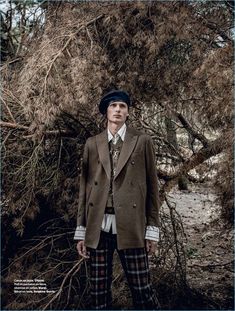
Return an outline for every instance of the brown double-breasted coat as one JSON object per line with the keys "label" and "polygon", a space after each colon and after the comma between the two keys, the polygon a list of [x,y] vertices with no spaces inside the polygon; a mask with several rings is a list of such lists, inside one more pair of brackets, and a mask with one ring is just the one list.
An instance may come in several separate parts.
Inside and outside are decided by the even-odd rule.
{"label": "brown double-breasted coat", "polygon": [[[159,226],[159,203],[158,184],[155,166],[155,156],[152,141],[148,135],[127,127],[125,138],[121,151],[115,176],[113,182],[114,203],[117,231],[117,239],[118,249],[123,249],[144,247],[145,230],[147,225]],[[107,129],[100,134],[90,138],[86,142],[84,150],[80,184],[77,226],[82,225],[86,227],[85,243],[86,247],[95,248],[98,246],[102,223],[110,186],[111,169],[108,142],[108,138]]]}

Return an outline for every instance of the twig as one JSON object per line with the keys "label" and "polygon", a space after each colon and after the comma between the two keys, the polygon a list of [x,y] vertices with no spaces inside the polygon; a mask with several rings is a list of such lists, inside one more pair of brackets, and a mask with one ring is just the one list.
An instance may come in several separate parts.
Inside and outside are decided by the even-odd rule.
{"label": "twig", "polygon": [[94,48],[93,47],[93,41],[89,31],[87,27],[86,26],[86,31],[89,38],[91,42],[91,46],[90,49]]}
{"label": "twig", "polygon": [[29,127],[15,123],[6,122],[2,121],[0,121],[0,125],[1,127],[5,127],[14,129],[25,130],[29,130]]}
{"label": "twig", "polygon": [[220,266],[224,266],[234,263],[234,260],[231,260],[231,261],[224,263],[212,264],[202,265],[196,264],[188,265],[189,267],[193,267],[193,266],[202,268],[213,267]]}
{"label": "twig", "polygon": [[14,117],[13,118],[13,114],[12,114],[10,109],[5,101],[1,96],[0,98],[5,106],[13,122],[16,123],[16,121]]}
{"label": "twig", "polygon": [[[39,249],[43,247],[43,243],[44,244],[46,240],[50,240],[51,238],[51,236],[48,236],[46,237],[39,243],[25,252],[25,253],[18,257],[14,260],[4,269],[1,271],[5,271],[5,270],[10,268],[14,263],[20,260],[20,259],[24,257],[31,252],[36,249],[39,248]],[[55,237],[59,238],[64,235],[68,234],[66,233],[62,233],[64,234],[57,234],[52,236]]]}
{"label": "twig", "polygon": [[[51,130],[49,131],[45,131],[43,134],[47,136],[54,136],[58,135],[65,136],[74,136],[76,135],[75,132],[70,131],[66,130]],[[30,131],[29,127],[16,123],[12,123],[8,122],[0,121],[0,126],[3,127],[14,129],[23,130],[30,132]],[[29,134],[31,135],[24,136],[24,138],[29,138],[34,137],[34,134]]]}
{"label": "twig", "polygon": [[84,260],[83,257],[79,262],[72,267],[65,276],[58,291],[53,297],[46,305],[42,310],[46,310],[47,307],[62,293],[63,287],[70,274],[71,274],[76,268],[78,272],[77,266],[78,268],[80,265]]}

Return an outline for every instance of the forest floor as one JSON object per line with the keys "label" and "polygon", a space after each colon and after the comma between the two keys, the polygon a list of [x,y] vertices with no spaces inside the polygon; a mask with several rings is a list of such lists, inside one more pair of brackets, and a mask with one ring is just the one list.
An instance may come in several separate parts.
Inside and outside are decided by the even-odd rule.
{"label": "forest floor", "polygon": [[[176,204],[176,208],[182,219],[187,240],[185,247],[187,262],[187,278],[189,289],[186,294],[181,295],[171,305],[171,309],[186,310],[234,310],[234,276],[233,237],[234,233],[232,229],[226,228],[219,218],[219,207],[216,201],[216,195],[209,185],[200,184],[191,186],[188,191],[181,191],[174,189],[169,195],[170,200]],[[114,281],[114,309],[131,309],[131,300],[126,285],[122,285],[123,282],[117,282],[118,288],[116,288]],[[169,309],[168,297],[166,292],[163,297],[159,293],[159,299],[163,309]]]}
{"label": "forest floor", "polygon": [[234,266],[233,247],[234,243],[233,238],[234,234],[233,230],[226,228],[219,218],[219,207],[216,202],[216,195],[212,189],[208,186],[202,185],[192,186],[191,191],[181,191],[175,190],[172,195],[176,204],[176,208],[183,219],[184,228],[187,238],[186,252],[187,258],[187,279],[191,288],[203,294],[207,299],[207,309],[213,309],[224,310],[233,309],[234,286]]}

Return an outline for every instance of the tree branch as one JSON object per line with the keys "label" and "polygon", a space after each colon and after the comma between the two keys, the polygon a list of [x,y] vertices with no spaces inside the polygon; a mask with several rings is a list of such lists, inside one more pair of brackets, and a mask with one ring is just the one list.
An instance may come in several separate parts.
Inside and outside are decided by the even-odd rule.
{"label": "tree branch", "polygon": [[204,147],[208,147],[209,142],[207,138],[202,134],[197,132],[197,131],[193,129],[192,125],[185,119],[181,113],[175,112],[177,117],[183,126],[192,136],[200,141]]}
{"label": "tree branch", "polygon": [[[169,108],[170,112],[179,119],[179,120],[183,126],[187,131],[189,133],[195,138],[199,140],[202,143],[203,147],[207,147],[209,143],[208,139],[201,133],[198,133],[193,127],[185,118],[182,114],[177,111],[173,109]],[[159,105],[163,108],[165,108],[163,104],[161,104]]]}
{"label": "tree branch", "polygon": [[[0,126],[3,127],[20,130],[27,131],[30,133],[30,131],[29,127],[15,123],[6,122],[2,121],[0,121]],[[43,133],[44,135],[51,136],[61,135],[62,136],[75,136],[76,134],[75,132],[66,130],[50,130],[52,131],[47,131]],[[34,134],[26,136],[29,138],[35,136],[33,135]]]}
{"label": "tree branch", "polygon": [[220,143],[226,141],[228,136],[230,136],[234,133],[230,130],[220,136],[220,137],[213,141],[208,143],[207,147],[202,148],[190,158],[182,164],[177,167],[175,173],[168,175],[168,180],[164,185],[161,192],[161,196],[160,200],[161,204],[162,204],[165,198],[165,193],[167,193],[177,184],[179,175],[180,176],[185,175],[191,170],[200,164],[212,157],[220,153],[228,146],[224,145],[226,144]]}

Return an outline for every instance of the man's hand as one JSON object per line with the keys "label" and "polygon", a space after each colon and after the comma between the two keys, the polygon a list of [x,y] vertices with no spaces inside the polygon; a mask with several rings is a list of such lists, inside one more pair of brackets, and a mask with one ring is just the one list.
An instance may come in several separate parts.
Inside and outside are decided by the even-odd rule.
{"label": "man's hand", "polygon": [[77,248],[79,255],[86,259],[90,258],[89,257],[89,253],[88,253],[85,245],[84,240],[80,240],[79,242],[78,240],[77,247]]}
{"label": "man's hand", "polygon": [[151,254],[155,254],[156,250],[157,250],[158,242],[151,240],[146,240],[146,247],[147,253]]}

